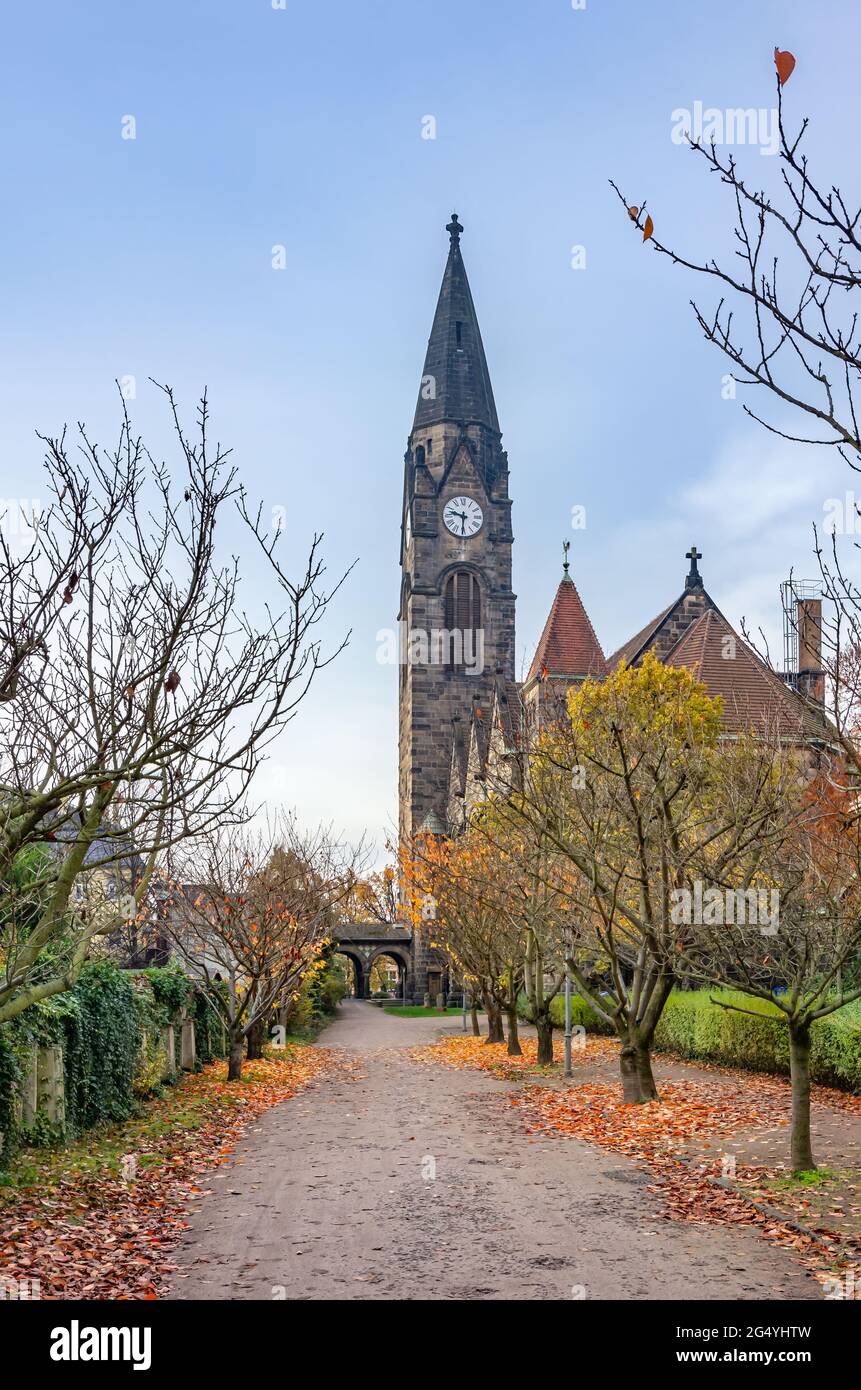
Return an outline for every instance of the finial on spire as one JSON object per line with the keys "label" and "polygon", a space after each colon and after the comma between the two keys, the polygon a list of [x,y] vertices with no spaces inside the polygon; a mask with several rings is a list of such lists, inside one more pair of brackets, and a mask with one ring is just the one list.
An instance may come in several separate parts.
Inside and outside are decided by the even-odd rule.
{"label": "finial on spire", "polygon": [[686,557],[691,561],[690,569],[686,579],[686,588],[691,588],[701,586],[702,581],[699,572],[697,564],[698,559],[702,558],[702,553],[698,551],[696,545],[692,545],[691,549],[686,553]]}
{"label": "finial on spire", "polygon": [[464,229],[462,224],[459,223],[457,213],[453,211],[451,223],[447,224],[446,229],[449,233],[452,246],[457,246],[459,243],[460,236]]}
{"label": "finial on spire", "polygon": [[570,549],[570,540],[566,539],[563,542],[563,576],[565,579],[569,578],[569,564],[568,553]]}

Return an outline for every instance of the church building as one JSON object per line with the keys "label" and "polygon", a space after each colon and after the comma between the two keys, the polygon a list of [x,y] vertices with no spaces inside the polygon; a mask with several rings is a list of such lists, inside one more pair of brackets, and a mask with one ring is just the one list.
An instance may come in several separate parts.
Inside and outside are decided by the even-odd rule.
{"label": "church building", "polygon": [[[732,627],[702,583],[697,546],[690,547],[683,587],[670,604],[613,654],[606,658],[569,570],[567,541],[563,573],[525,681],[515,674],[515,595],[512,589],[512,525],[509,474],[486,357],[460,246],[463,229],[455,213],[447,227],[450,246],[427,349],[413,424],[405,457],[400,564],[399,829],[402,844],[418,831],[456,836],[490,784],[497,785],[506,760],[563,708],[565,691],[590,676],[599,678],[623,663],[636,665],[649,650],[668,664],[689,667],[712,694],[723,696],[727,733],[769,723],[791,741],[820,747],[832,740],[824,714],[820,599],[792,595],[785,672],[777,676]],[[417,985],[431,972],[435,983],[444,965],[428,956],[415,964]]]}

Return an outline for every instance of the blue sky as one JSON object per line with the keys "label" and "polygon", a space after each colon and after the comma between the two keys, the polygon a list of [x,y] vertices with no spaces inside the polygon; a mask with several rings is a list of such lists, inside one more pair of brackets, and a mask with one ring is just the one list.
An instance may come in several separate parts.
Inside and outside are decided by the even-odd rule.
{"label": "blue sky", "polygon": [[[615,648],[681,589],[691,540],[700,545],[705,583],[730,620],[779,625],[778,584],[791,570],[811,574],[810,527],[827,498],[852,486],[839,462],[770,438],[721,395],[722,358],[699,337],[687,300],[702,288],[640,244],[606,183],[613,176],[636,202],[647,196],[659,233],[697,251],[727,248],[730,208],[690,154],[669,139],[674,108],[773,106],[773,46],[791,49],[799,63],[786,89],[788,112],[813,117],[809,147],[826,181],[850,178],[857,163],[858,4],[723,0],[720,6],[592,0],[579,12],[566,0],[287,0],[283,11],[266,0],[91,0],[84,6],[45,0],[7,14],[0,102],[5,214],[0,229],[5,328],[0,375],[1,495],[37,498],[40,451],[34,435],[82,418],[98,439],[116,434],[115,377],[136,376],[135,421],[155,448],[167,443],[163,408],[147,377],[172,383],[189,411],[206,384],[217,435],[232,446],[248,491],[287,513],[288,540],[299,550],[314,528],[323,529],[332,571],[360,559],[326,622],[332,643],[352,627],[350,649],[321,678],[312,700],[278,744],[258,788],[262,795],[381,839],[396,812],[396,670],[377,664],[377,632],[396,620],[402,459],[448,241],[443,227],[456,207],[512,473],[519,661],[528,661],[558,580],[562,538],[572,537],[572,570],[606,652]],[[773,181],[778,162],[750,148],[738,152],[750,173]],[[571,506],[586,506],[587,528],[570,532]],[[586,247],[586,269],[571,269],[573,245]],[[286,247],[286,269],[272,270],[272,246]],[[136,117],[136,140],[120,138],[125,115]],[[422,139],[423,117],[435,117],[436,139]]]}

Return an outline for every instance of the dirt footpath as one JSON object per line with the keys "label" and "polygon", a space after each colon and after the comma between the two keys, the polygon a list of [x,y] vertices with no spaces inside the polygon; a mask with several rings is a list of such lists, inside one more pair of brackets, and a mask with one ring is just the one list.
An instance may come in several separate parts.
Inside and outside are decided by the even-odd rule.
{"label": "dirt footpath", "polygon": [[770,1245],[750,1230],[663,1222],[660,1197],[644,1190],[650,1178],[629,1161],[577,1140],[524,1135],[508,1099],[512,1086],[479,1073],[415,1063],[402,1051],[460,1026],[459,1020],[397,1019],[368,1004],[346,1000],[322,1040],[361,1063],[356,1071],[330,1074],[296,1098],[272,1108],[246,1133],[231,1164],[216,1171],[180,1248],[170,1294],[173,1299],[487,1299],[820,1299],[819,1286],[786,1251]]}

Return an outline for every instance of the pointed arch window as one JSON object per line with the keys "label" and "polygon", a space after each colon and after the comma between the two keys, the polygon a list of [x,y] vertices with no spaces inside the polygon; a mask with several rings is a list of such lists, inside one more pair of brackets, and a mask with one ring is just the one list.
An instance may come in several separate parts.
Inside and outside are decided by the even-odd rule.
{"label": "pointed arch window", "polygon": [[481,595],[480,586],[475,576],[467,571],[458,571],[449,576],[445,589],[444,615],[445,629],[449,633],[447,663],[449,669],[457,669],[474,664],[481,630]]}

